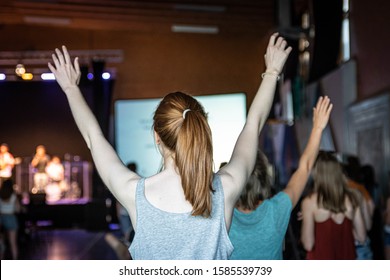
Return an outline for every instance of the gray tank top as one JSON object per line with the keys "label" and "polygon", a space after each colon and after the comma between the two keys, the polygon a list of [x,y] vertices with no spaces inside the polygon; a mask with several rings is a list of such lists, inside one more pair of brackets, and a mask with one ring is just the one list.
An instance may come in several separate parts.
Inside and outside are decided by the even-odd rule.
{"label": "gray tank top", "polygon": [[191,213],[172,213],[161,210],[155,207],[147,201],[144,191],[145,185],[145,178],[140,179],[137,185],[136,192],[137,227],[135,236],[129,250],[131,255],[134,260],[172,260],[176,259],[189,260],[228,259],[233,250],[233,246],[229,239],[226,227],[224,213],[224,196],[221,181],[218,175],[214,173],[213,186],[215,191],[212,196],[212,209],[211,216],[207,218],[199,216],[192,216]]}

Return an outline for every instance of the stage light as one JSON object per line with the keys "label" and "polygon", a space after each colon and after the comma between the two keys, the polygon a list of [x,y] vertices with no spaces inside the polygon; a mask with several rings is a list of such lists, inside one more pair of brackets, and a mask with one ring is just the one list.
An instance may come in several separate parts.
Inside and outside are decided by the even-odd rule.
{"label": "stage light", "polygon": [[6,75],[2,73],[0,73],[0,80],[5,80],[6,79]]}
{"label": "stage light", "polygon": [[94,76],[92,73],[89,73],[88,72],[87,77],[89,80],[93,80]]}
{"label": "stage light", "polygon": [[111,73],[105,72],[103,74],[102,72],[102,77],[105,81],[106,80],[110,79],[111,75],[109,74]]}
{"label": "stage light", "polygon": [[20,63],[16,65],[15,72],[18,76],[21,76],[26,73],[26,70],[23,64]]}
{"label": "stage light", "polygon": [[33,74],[31,73],[25,73],[21,75],[22,79],[25,80],[32,80],[33,78]]}
{"label": "stage light", "polygon": [[53,73],[42,73],[41,75],[41,79],[44,80],[55,80],[55,77]]}

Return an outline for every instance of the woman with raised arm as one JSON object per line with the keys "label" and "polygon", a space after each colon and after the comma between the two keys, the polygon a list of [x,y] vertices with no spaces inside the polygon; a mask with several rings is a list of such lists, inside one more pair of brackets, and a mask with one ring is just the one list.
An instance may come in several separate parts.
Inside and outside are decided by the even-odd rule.
{"label": "woman with raised arm", "polygon": [[56,49],[52,57],[54,64],[49,63],[49,67],[68,99],[76,123],[90,150],[96,167],[103,181],[117,199],[128,211],[136,234],[129,249],[133,259],[227,259],[233,249],[227,234],[231,221],[234,205],[254,167],[259,133],[265,122],[271,107],[278,77],[291,50],[284,39],[276,33],[270,37],[265,58],[267,68],[260,87],[249,110],[246,123],[236,143],[230,162],[217,173],[213,174],[213,151],[211,133],[205,112],[200,103],[189,95],[179,92],[168,94],[162,100],[156,110],[153,119],[153,125],[155,141],[163,158],[163,167],[161,172],[148,178],[143,178],[128,169],[121,161],[113,148],[105,138],[94,116],[85,101],[77,85],[81,75],[77,57],[73,64],[65,46],[61,51]]}
{"label": "woman with raised arm", "polygon": [[304,248],[307,252],[306,258],[317,260],[352,260],[356,258],[355,244],[355,240],[362,242],[366,239],[366,229],[360,207],[362,196],[358,191],[349,188],[345,179],[341,165],[333,153],[329,152],[321,151],[318,156],[313,171],[314,192],[302,201],[302,218],[301,240]]}
{"label": "woman with raised arm", "polygon": [[292,210],[296,205],[304,189],[317,156],[323,131],[327,125],[332,108],[332,105],[328,97],[320,97],[315,108],[313,110],[313,124],[310,136],[306,147],[300,158],[298,168],[293,174],[284,190],[273,196],[271,194],[271,185],[267,169],[268,161],[265,155],[259,151],[255,168],[249,180],[240,197],[234,210],[232,223],[229,235],[234,248],[231,259],[263,259],[268,260],[283,259],[283,242],[289,222]]}

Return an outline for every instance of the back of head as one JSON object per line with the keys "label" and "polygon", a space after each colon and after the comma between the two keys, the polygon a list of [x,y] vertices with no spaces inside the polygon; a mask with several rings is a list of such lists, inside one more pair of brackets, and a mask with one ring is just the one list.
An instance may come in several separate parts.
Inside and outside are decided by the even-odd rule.
{"label": "back of head", "polygon": [[317,200],[318,206],[329,210],[336,213],[345,212],[346,208],[344,203],[347,195],[355,207],[358,204],[357,199],[347,187],[342,167],[333,152],[320,151],[313,169],[314,190],[317,194]]}
{"label": "back of head", "polygon": [[8,152],[9,148],[8,144],[6,143],[1,143],[0,146],[0,151],[1,153],[5,153]]}
{"label": "back of head", "polygon": [[191,96],[181,92],[176,92],[169,94],[163,98],[156,110],[153,125],[154,129],[161,139],[164,144],[173,154],[176,166],[181,177],[185,198],[192,204],[193,208],[192,214],[208,217],[211,212],[211,197],[213,173],[213,155],[211,131],[207,121],[207,116],[201,104]]}
{"label": "back of head", "polygon": [[13,181],[12,179],[8,179],[4,181],[3,182],[0,191],[0,198],[3,200],[8,200],[14,192],[13,185]]}
{"label": "back of head", "polygon": [[246,210],[254,211],[257,207],[259,202],[268,198],[272,196],[272,189],[271,176],[268,171],[270,169],[268,168],[269,164],[267,158],[259,149],[258,152],[255,166],[253,171],[247,182],[247,183],[240,196],[237,202],[236,206]]}

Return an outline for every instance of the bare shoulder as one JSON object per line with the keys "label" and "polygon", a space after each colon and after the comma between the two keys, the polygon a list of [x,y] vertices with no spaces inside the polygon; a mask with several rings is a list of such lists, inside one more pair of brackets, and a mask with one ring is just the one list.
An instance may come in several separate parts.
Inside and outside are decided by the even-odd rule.
{"label": "bare shoulder", "polygon": [[307,210],[310,209],[315,210],[313,209],[317,208],[317,196],[316,192],[305,197],[302,201],[302,208]]}
{"label": "bare shoulder", "polygon": [[134,176],[121,185],[117,194],[118,195],[117,199],[124,205],[126,205],[133,204],[135,201],[135,197],[137,185],[139,181],[140,177],[136,176]]}

